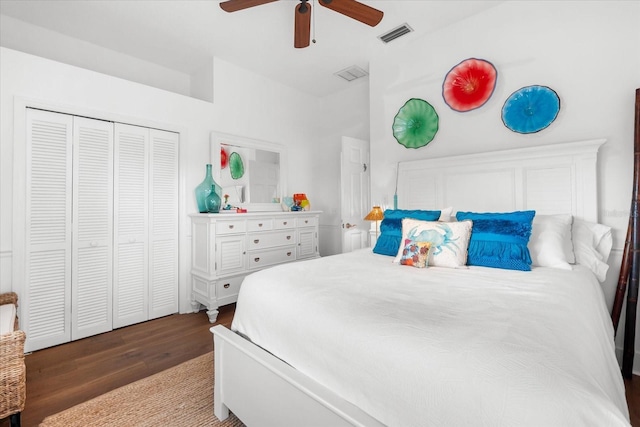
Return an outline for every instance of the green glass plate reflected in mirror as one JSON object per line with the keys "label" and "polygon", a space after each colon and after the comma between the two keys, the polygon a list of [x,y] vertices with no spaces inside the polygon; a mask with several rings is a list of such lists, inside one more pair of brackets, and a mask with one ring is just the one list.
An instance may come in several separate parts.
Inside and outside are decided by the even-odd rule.
{"label": "green glass plate reflected in mirror", "polygon": [[393,127],[393,134],[396,140],[407,148],[418,148],[426,145],[433,140],[438,130],[439,118],[434,108],[427,102],[421,99],[413,98],[405,103],[400,109],[394,118]]}
{"label": "green glass plate reflected in mirror", "polygon": [[240,179],[244,174],[244,167],[242,159],[240,155],[236,152],[232,152],[228,160],[231,176],[234,179]]}

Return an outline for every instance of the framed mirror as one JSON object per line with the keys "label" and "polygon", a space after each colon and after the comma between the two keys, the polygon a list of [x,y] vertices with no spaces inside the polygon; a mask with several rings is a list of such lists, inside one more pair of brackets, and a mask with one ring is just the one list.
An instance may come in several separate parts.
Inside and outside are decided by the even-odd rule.
{"label": "framed mirror", "polygon": [[230,206],[246,208],[249,212],[264,211],[282,211],[280,200],[287,194],[285,186],[286,181],[285,168],[281,166],[286,164],[286,151],[284,146],[271,142],[217,132],[212,132],[210,137],[211,153],[211,161],[214,179],[222,188],[222,203],[224,208],[224,195],[228,195],[227,202]]}

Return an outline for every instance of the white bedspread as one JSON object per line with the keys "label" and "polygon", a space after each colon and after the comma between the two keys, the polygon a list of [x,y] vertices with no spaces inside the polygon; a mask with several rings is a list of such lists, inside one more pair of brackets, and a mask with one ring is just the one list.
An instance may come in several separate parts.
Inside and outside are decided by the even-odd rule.
{"label": "white bedspread", "polygon": [[629,426],[624,386],[614,352],[613,330],[600,285],[589,270],[575,266],[574,271],[540,268],[525,272],[476,267],[466,269],[416,268],[391,264],[392,258],[362,251],[280,266],[253,274],[243,281],[232,328],[388,426]]}

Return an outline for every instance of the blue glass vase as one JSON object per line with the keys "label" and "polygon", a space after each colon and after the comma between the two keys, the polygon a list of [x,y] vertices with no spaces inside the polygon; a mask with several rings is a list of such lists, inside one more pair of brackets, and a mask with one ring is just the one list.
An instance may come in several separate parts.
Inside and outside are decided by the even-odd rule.
{"label": "blue glass vase", "polygon": [[212,165],[207,163],[206,168],[206,172],[205,179],[197,186],[195,190],[195,194],[198,210],[201,213],[206,213],[210,212],[207,206],[207,197],[213,192],[217,194],[218,198],[218,210],[214,211],[219,213],[220,195],[222,190],[220,186],[214,181],[212,174]]}
{"label": "blue glass vase", "polygon": [[211,188],[210,194],[206,198],[206,202],[205,202],[208,213],[219,213],[221,205],[221,199],[217,192],[215,184]]}

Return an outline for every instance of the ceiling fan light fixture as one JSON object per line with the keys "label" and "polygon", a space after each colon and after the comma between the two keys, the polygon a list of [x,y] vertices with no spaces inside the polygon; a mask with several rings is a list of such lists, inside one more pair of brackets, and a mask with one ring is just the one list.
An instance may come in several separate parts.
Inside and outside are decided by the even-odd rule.
{"label": "ceiling fan light fixture", "polygon": [[405,23],[385,33],[384,33],[377,37],[384,43],[388,43],[413,31],[413,29],[406,23]]}
{"label": "ceiling fan light fixture", "polygon": [[350,82],[359,78],[367,76],[368,74],[366,71],[359,67],[354,65],[339,71],[333,74]]}

